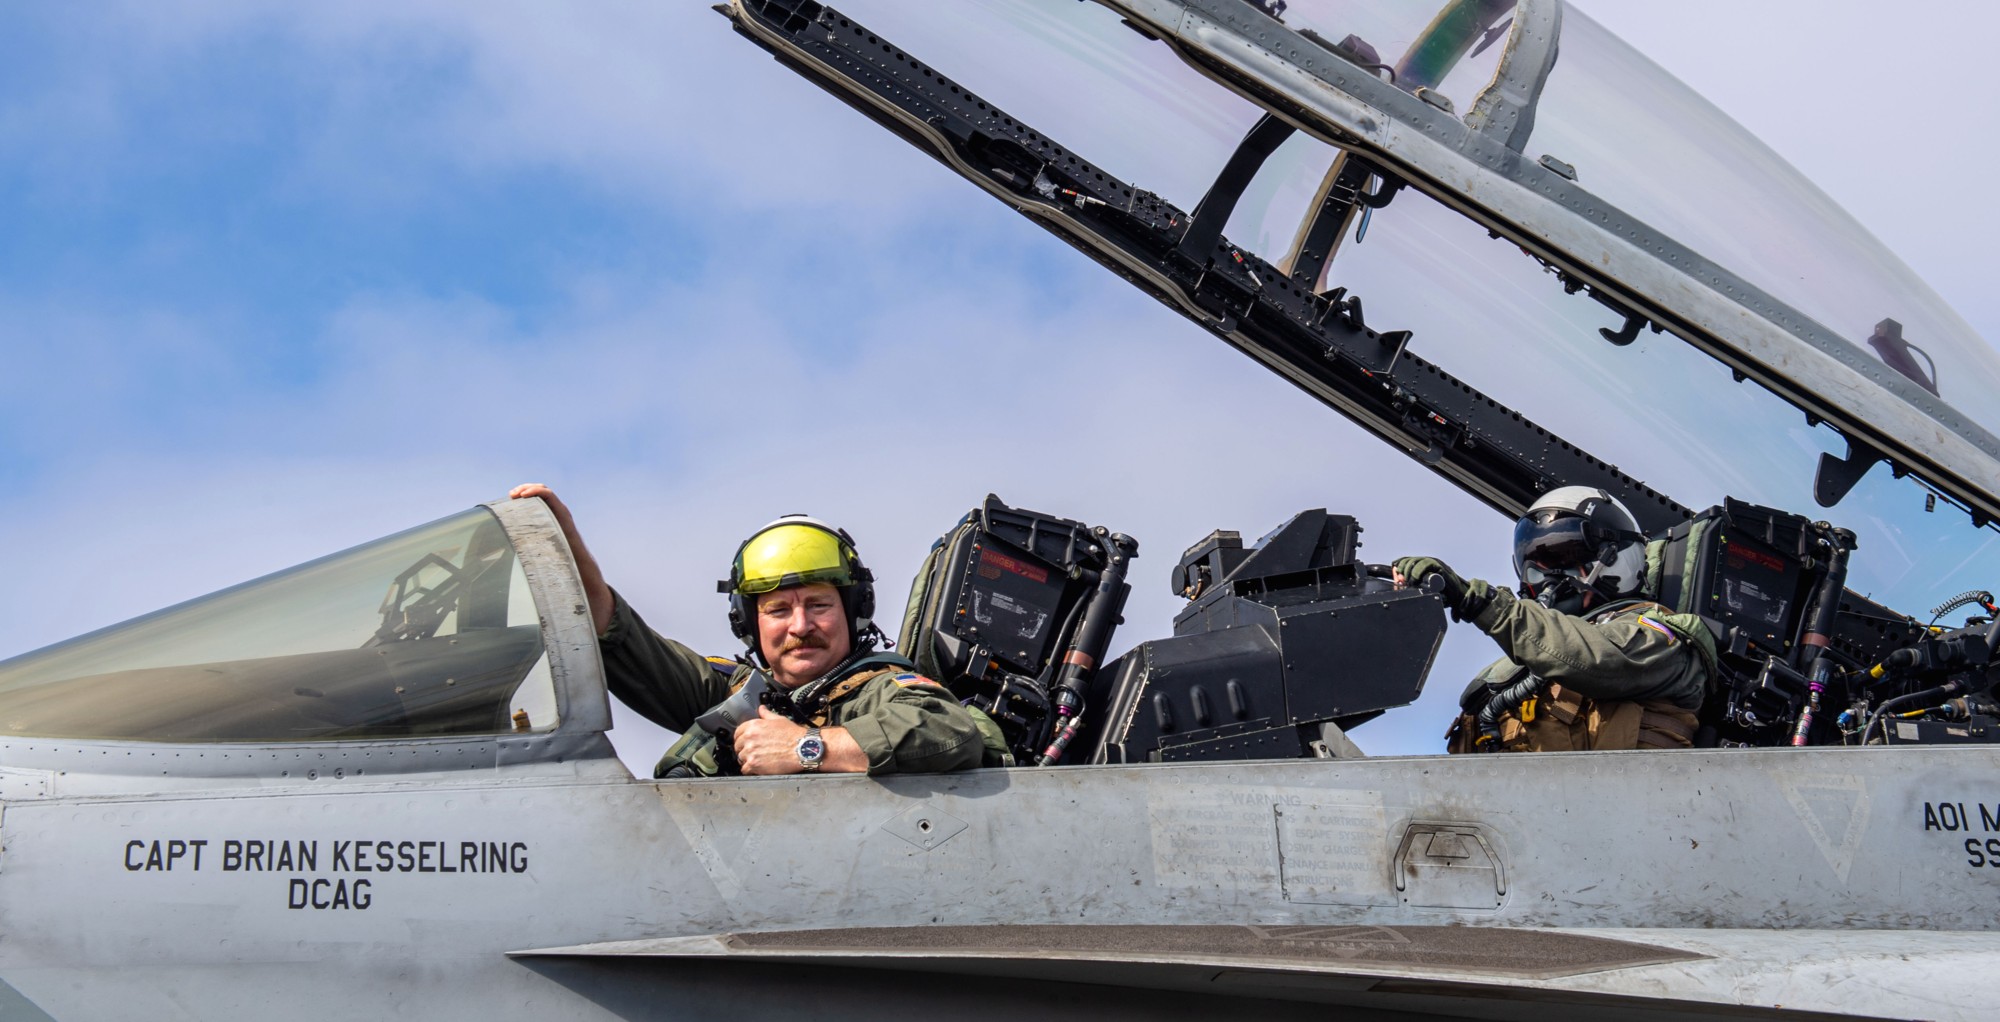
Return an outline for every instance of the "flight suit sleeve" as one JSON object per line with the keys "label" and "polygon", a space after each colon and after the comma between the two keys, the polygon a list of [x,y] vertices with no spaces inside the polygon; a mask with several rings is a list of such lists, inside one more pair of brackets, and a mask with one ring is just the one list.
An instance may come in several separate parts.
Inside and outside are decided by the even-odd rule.
{"label": "flight suit sleeve", "polygon": [[702,657],[680,643],[662,637],[649,628],[630,605],[613,590],[614,607],[611,624],[598,640],[609,692],[654,723],[670,730],[684,733],[698,715],[729,696],[727,680]]}
{"label": "flight suit sleeve", "polygon": [[980,766],[984,755],[984,741],[972,716],[947,691],[927,679],[907,673],[889,672],[869,681],[863,689],[837,707],[837,724],[847,730],[868,757],[868,774],[944,772]]}
{"label": "flight suit sleeve", "polygon": [[1692,710],[1701,706],[1706,672],[1695,667],[1700,658],[1694,643],[1673,634],[1671,629],[1650,627],[1634,615],[1595,623],[1521,600],[1505,590],[1495,590],[1492,600],[1474,619],[1477,626],[1495,639],[1505,654],[1543,679],[1597,700],[1665,700]]}

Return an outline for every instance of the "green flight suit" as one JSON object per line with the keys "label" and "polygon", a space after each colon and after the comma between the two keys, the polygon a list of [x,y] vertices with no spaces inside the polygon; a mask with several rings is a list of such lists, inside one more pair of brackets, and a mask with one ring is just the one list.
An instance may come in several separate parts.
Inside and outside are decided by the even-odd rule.
{"label": "green flight suit", "polygon": [[[942,686],[916,674],[908,659],[888,652],[851,661],[829,685],[834,694],[821,714],[820,726],[845,728],[868,757],[868,774],[952,771],[982,765],[986,742],[971,714]],[[749,668],[724,661],[720,664],[652,631],[615,591],[612,624],[598,639],[610,692],[655,723],[685,735],[656,766],[655,777],[684,762],[698,773],[714,773],[713,738],[702,732],[688,732],[697,716],[724,699],[749,676]],[[851,687],[844,683],[870,672],[874,675]]]}
{"label": "green flight suit", "polygon": [[[1694,730],[1696,714],[1716,673],[1716,639],[1697,616],[1676,613],[1649,601],[1626,601],[1580,617],[1552,610],[1497,589],[1473,622],[1496,641],[1507,655],[1485,668],[1467,689],[1463,700],[1470,714],[1480,694],[1508,685],[1528,671],[1542,682],[1535,704],[1503,721],[1502,742],[1507,749],[1588,749],[1686,746]],[[1455,734],[1471,730],[1468,716],[1453,729]]]}

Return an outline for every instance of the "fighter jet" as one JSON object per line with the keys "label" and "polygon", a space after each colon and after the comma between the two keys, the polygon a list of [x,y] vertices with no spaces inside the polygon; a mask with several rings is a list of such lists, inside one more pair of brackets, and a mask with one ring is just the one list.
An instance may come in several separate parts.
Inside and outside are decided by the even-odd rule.
{"label": "fighter jet", "polygon": [[2000,796],[1995,795],[1993,528],[2000,517],[1999,358],[1907,269],[1768,149],[1579,11],[1557,0],[1454,0],[1436,5],[1224,0],[1046,0],[959,5],[737,0],[718,8],[735,33],[1223,341],[1510,518],[1560,484],[1604,488],[1674,552],[1670,599],[1715,621],[1727,669],[1695,750],[1366,758],[1367,721],[1417,698],[1447,626],[1434,593],[1394,586],[1358,556],[1359,521],[1309,508],[1262,536],[1147,537],[1146,552],[1190,543],[1170,573],[1187,604],[1173,631],[1107,657],[1138,540],[991,497],[946,531],[916,588],[900,645],[1003,725],[1025,765],[938,776],[636,780],[612,753],[605,678],[574,560],[539,501],[497,502],[0,664],[0,1007],[10,1017],[559,1017],[1220,1015],[1486,1018],[1985,1017],[2000,883]]}

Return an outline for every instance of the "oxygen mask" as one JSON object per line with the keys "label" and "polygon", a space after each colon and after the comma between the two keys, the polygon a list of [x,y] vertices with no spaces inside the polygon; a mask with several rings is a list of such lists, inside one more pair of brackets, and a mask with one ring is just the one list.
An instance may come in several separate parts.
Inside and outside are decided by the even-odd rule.
{"label": "oxygen mask", "polygon": [[1572,615],[1582,614],[1595,590],[1573,574],[1563,573],[1538,573],[1540,579],[1539,583],[1531,583],[1524,579],[1521,589],[1522,595],[1551,610]]}

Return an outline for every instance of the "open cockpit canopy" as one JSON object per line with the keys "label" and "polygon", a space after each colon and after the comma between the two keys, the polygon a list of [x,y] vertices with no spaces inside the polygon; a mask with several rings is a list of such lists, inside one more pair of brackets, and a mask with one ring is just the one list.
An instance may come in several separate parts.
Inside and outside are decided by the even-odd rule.
{"label": "open cockpit canopy", "polygon": [[1465,0],[1415,5],[1336,0],[972,0],[945,8],[886,0],[739,0],[732,13],[740,31],[1006,202],[1502,512],[1517,514],[1540,491],[1570,482],[1607,486],[1652,529],[1729,496],[1824,517],[1860,535],[1849,588],[1912,613],[1954,590],[1994,587],[2000,568],[1991,522],[2000,517],[2000,357],[1893,254],[1774,152],[1687,87],[1573,7],[1555,0]]}
{"label": "open cockpit canopy", "polygon": [[80,740],[259,744],[548,732],[559,723],[559,701],[536,600],[512,540],[493,509],[481,507],[0,663],[0,734]]}

